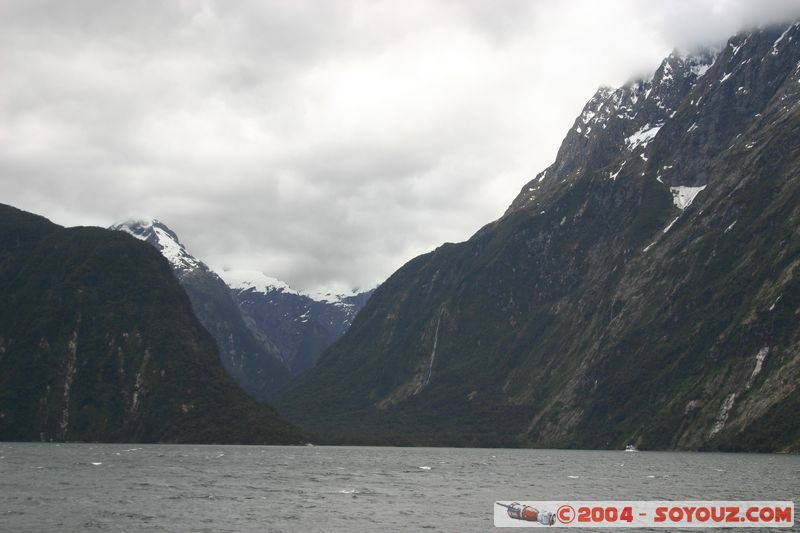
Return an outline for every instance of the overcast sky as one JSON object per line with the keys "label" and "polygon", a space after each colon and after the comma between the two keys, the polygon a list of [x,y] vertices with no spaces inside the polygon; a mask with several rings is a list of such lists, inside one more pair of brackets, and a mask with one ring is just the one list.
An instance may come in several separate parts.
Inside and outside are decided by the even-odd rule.
{"label": "overcast sky", "polygon": [[376,1],[216,1],[0,0],[0,201],[41,214],[62,225],[107,225],[131,217],[157,217],[176,231],[190,252],[217,269],[254,269],[282,279],[299,289],[373,287],[410,259],[447,241],[461,241],[502,213],[525,182],[550,163],[566,130],[599,84],[620,85],[633,76],[649,74],[671,49],[719,43],[743,27],[800,15],[798,0],[730,0]]}

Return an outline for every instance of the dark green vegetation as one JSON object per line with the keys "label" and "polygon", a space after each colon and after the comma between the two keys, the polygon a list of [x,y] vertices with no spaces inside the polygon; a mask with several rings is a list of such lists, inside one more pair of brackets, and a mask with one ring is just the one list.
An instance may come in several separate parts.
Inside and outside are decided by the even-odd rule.
{"label": "dark green vegetation", "polygon": [[[324,442],[620,448],[630,441],[645,449],[709,449],[767,451],[800,450],[800,25],[745,33],[732,39],[706,72],[709,56],[668,56],[651,81],[631,83],[617,90],[600,89],[567,135],[553,165],[526,185],[503,217],[483,228],[467,242],[445,245],[406,264],[377,289],[348,332],[277,402],[280,410]],[[674,205],[671,188],[706,186],[689,206]],[[653,139],[637,145],[631,140],[650,129]]]}
{"label": "dark green vegetation", "polygon": [[155,249],[123,233],[94,228],[62,228],[40,217],[0,204],[0,414],[0,440],[36,440],[225,443],[295,443],[302,439],[295,428],[281,419],[270,407],[251,399],[228,377],[219,361],[214,341],[194,316],[190,302],[170,270],[169,264]]}

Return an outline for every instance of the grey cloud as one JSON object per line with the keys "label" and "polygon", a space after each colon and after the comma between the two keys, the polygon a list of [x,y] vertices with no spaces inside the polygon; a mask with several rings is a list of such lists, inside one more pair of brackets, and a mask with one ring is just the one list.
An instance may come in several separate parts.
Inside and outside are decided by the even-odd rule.
{"label": "grey cloud", "polygon": [[447,241],[463,240],[488,221],[500,215],[522,185],[552,160],[563,134],[598,84],[620,84],[634,74],[651,71],[670,49],[720,42],[739,28],[800,16],[800,5],[794,1],[703,0],[662,2],[569,0],[552,2],[455,0],[442,2],[270,1],[107,2],[100,0],[5,0],[0,7],[0,200],[49,216],[58,223],[107,225],[129,216],[155,216],[173,227],[192,252],[216,268],[259,269],[301,288],[373,286],[414,256]]}
{"label": "grey cloud", "polygon": [[639,9],[647,22],[667,41],[688,49],[713,42],[724,41],[735,32],[795,18],[800,16],[800,3],[793,0],[760,0],[756,2],[725,0],[698,2],[690,0],[678,0],[670,2],[640,4]]}

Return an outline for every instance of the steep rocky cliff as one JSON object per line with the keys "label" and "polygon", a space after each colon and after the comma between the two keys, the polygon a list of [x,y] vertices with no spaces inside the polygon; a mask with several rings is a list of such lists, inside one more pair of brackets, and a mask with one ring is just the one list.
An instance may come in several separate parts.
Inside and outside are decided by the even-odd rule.
{"label": "steep rocky cliff", "polygon": [[649,79],[597,90],[567,134],[553,164],[524,186],[505,214],[462,244],[448,244],[410,261],[377,289],[348,332],[322,356],[313,374],[307,374],[279,399],[279,409],[323,438],[335,442],[618,448],[631,441],[643,448],[780,450],[800,448],[800,98],[800,24],[745,32],[732,38],[721,50],[668,56]]}

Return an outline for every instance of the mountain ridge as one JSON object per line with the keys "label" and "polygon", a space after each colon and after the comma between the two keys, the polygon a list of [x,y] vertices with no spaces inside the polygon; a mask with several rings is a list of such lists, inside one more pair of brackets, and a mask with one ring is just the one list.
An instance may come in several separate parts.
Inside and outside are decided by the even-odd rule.
{"label": "mountain ridge", "polygon": [[356,289],[347,294],[337,294],[329,292],[315,292],[297,291],[281,280],[269,277],[258,271],[223,271],[222,275],[233,292],[241,308],[255,329],[274,340],[281,350],[293,376],[312,368],[323,351],[349,328],[354,318],[369,298],[373,291],[360,292]]}
{"label": "mountain ridge", "polygon": [[172,265],[175,274],[189,295],[196,313],[205,327],[212,333],[220,350],[220,356],[226,369],[247,392],[258,399],[270,399],[296,375],[312,367],[323,350],[346,331],[355,315],[369,297],[371,291],[346,294],[297,291],[284,282],[257,271],[223,271],[220,275],[186,250],[175,232],[157,218],[130,219],[114,225],[110,229],[125,232],[155,247]]}
{"label": "mountain ridge", "polygon": [[268,399],[289,381],[289,370],[279,350],[270,339],[259,334],[247,321],[223,279],[204,263],[189,253],[180,242],[176,233],[157,219],[131,220],[113,225],[109,229],[126,233],[153,246],[168,260],[176,277],[189,295],[195,313],[205,327],[215,339],[223,366],[242,388],[257,399]]}
{"label": "mountain ridge", "polygon": [[797,160],[800,143],[800,23],[738,34],[715,57],[668,56],[650,80],[632,82],[616,90],[600,89],[576,119],[559,150],[556,161],[524,186],[504,215],[461,244],[447,244],[408,262],[379,287],[347,333],[319,359],[314,375],[305,375],[276,401],[281,412],[331,442],[454,445],[617,448],[632,441],[643,448],[718,449],[769,451],[798,449],[798,362],[800,282],[795,274],[799,249]]}
{"label": "mountain ridge", "polygon": [[174,277],[167,260],[150,246],[119,232],[90,227],[63,228],[42,217],[0,204],[0,314],[0,440],[51,441],[239,443],[300,443],[301,432],[277,416],[273,409],[246,396],[220,366],[212,338],[196,319],[187,296]]}

